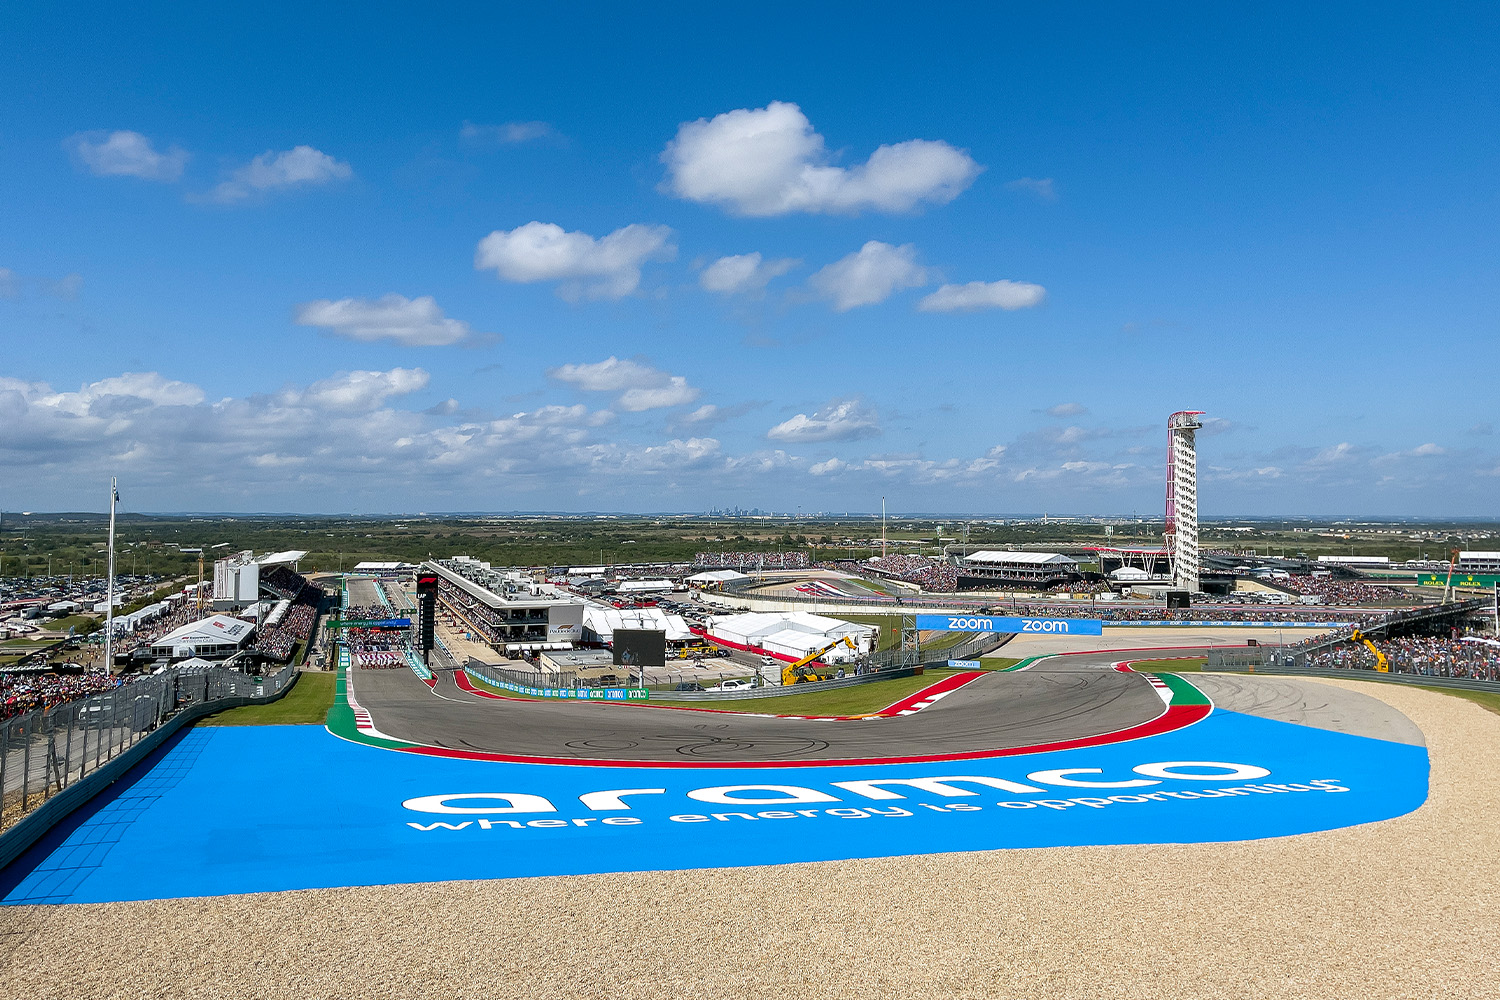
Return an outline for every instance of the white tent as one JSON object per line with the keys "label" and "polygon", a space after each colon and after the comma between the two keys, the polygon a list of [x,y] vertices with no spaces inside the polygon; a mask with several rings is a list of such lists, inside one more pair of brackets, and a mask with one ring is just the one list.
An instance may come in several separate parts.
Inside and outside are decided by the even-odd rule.
{"label": "white tent", "polygon": [[787,633],[803,634],[809,644],[804,650],[809,651],[845,636],[853,638],[861,652],[870,652],[878,626],[858,624],[806,612],[774,613],[751,612],[737,615],[716,617],[711,620],[710,635],[738,645],[765,648],[767,641],[774,637],[783,645],[790,647],[795,644]]}
{"label": "white tent", "polygon": [[176,657],[200,656],[221,658],[231,655],[247,643],[254,629],[253,623],[223,615],[214,616],[183,625],[152,643],[152,655]]}
{"label": "white tent", "polygon": [[667,641],[678,642],[691,640],[694,636],[682,616],[668,614],[656,608],[618,609],[590,601],[584,607],[584,627],[594,641],[612,642],[614,630],[621,629],[659,630],[665,632]]}
{"label": "white tent", "polygon": [[724,569],[702,572],[686,577],[686,582],[699,585],[712,584],[721,584],[750,578],[748,575],[731,569]]}

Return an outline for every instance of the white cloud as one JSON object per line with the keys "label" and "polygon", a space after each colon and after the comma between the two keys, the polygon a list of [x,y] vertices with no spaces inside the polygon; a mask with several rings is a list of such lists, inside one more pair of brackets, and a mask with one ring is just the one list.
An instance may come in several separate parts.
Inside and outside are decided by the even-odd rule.
{"label": "white cloud", "polygon": [[700,424],[716,422],[722,418],[724,409],[714,404],[705,404],[682,417],[680,422],[684,424]]}
{"label": "white cloud", "polygon": [[398,294],[388,294],[377,299],[317,300],[299,305],[296,311],[296,322],[301,326],[319,327],[343,338],[364,342],[389,340],[409,346],[443,346],[458,343],[474,333],[466,322],[446,317],[431,295],[410,300]]}
{"label": "white cloud", "polygon": [[1066,417],[1086,414],[1089,411],[1083,405],[1075,402],[1071,402],[1053,406],[1044,411],[1047,415],[1055,417]]}
{"label": "white cloud", "polygon": [[707,291],[725,295],[744,294],[757,294],[763,291],[771,280],[784,274],[800,264],[800,260],[788,258],[764,261],[759,251],[747,254],[722,257],[708,266],[700,273],[699,280],[700,286]]}
{"label": "white cloud", "polygon": [[1029,192],[1043,202],[1053,202],[1057,200],[1057,195],[1053,178],[1039,178],[1023,177],[1006,183],[1005,186],[1008,190]]}
{"label": "white cloud", "polygon": [[351,165],[307,145],[300,145],[283,152],[267,151],[255,157],[247,164],[234,170],[228,179],[216,187],[209,196],[210,200],[221,203],[240,202],[256,194],[291,188],[322,185],[352,178],[353,172]]}
{"label": "white cloud", "polygon": [[942,312],[973,311],[993,308],[1015,310],[1037,306],[1045,299],[1045,288],[1036,284],[1006,280],[991,282],[976,281],[963,284],[946,284],[924,297],[918,304],[918,310],[926,312]]}
{"label": "white cloud", "polygon": [[821,297],[832,300],[835,310],[842,312],[857,307],[882,302],[896,291],[924,285],[929,282],[929,271],[917,264],[915,247],[909,244],[898,247],[878,241],[868,241],[860,250],[824,267],[809,278],[809,286]]}
{"label": "white cloud", "polygon": [[0,298],[9,299],[17,298],[19,294],[19,282],[12,269],[0,267]]}
{"label": "white cloud", "polygon": [[861,439],[878,435],[880,431],[877,415],[857,400],[836,400],[810,415],[799,413],[767,431],[767,437],[774,440],[798,443]]}
{"label": "white cloud", "polygon": [[689,404],[700,398],[701,391],[689,385],[685,377],[672,375],[640,362],[611,356],[602,362],[564,365],[547,372],[552,379],[573,385],[584,391],[621,393],[617,400],[619,408],[627,412],[640,412]]}
{"label": "white cloud", "polygon": [[809,466],[808,471],[811,475],[818,476],[829,475],[848,468],[848,464],[837,458],[832,458]]}
{"label": "white cloud", "polygon": [[516,121],[495,125],[474,123],[465,121],[460,130],[460,138],[467,142],[497,142],[505,144],[521,144],[538,140],[560,138],[559,132],[550,124],[543,121]]}
{"label": "white cloud", "polygon": [[407,395],[425,388],[430,382],[430,374],[422,369],[398,368],[387,371],[358,370],[338,373],[326,379],[315,382],[304,391],[290,391],[282,395],[285,400],[313,406],[320,409],[348,412],[367,412],[383,406],[391,397]]}
{"label": "white cloud", "polygon": [[629,389],[621,395],[618,401],[620,408],[628,412],[636,412],[685,405],[696,401],[701,395],[701,391],[688,385],[684,376],[671,376],[666,386],[650,388],[641,387]]}
{"label": "white cloud", "polygon": [[119,130],[110,133],[98,132],[80,133],[70,138],[66,144],[83,164],[96,176],[130,176],[147,180],[173,182],[180,178],[190,154],[175,145],[163,153],[156,150],[149,139],[140,133],[127,130]]}
{"label": "white cloud", "polygon": [[589,298],[618,299],[635,292],[640,283],[642,265],[649,260],[670,260],[677,254],[670,227],[630,224],[597,239],[583,232],[566,232],[558,225],[533,221],[510,231],[494,231],[480,241],[476,249],[475,266],[477,270],[493,270],[504,280],[520,283],[563,281],[558,293],[566,299]]}
{"label": "white cloud", "polygon": [[832,165],[825,143],[796,103],[774,102],[762,109],[741,109],[683,124],[660,157],[668,170],[662,189],[686,200],[721,205],[735,215],[772,216],[795,212],[855,214],[865,210],[905,212],[924,202],[947,204],[969,186],[982,168],[965,152],[941,141],[914,140],[878,147],[866,162],[848,168]]}

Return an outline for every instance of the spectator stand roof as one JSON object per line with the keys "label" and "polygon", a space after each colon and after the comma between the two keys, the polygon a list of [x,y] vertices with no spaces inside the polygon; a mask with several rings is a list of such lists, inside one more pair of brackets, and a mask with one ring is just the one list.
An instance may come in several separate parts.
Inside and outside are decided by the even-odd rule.
{"label": "spectator stand roof", "polygon": [[1056,553],[1049,553],[1007,550],[981,550],[968,556],[966,560],[969,564],[1020,565],[1076,565],[1076,561],[1068,556]]}
{"label": "spectator stand roof", "polygon": [[191,646],[197,648],[212,646],[243,645],[255,627],[253,623],[223,615],[213,615],[207,618],[184,625],[166,634],[152,644],[153,648]]}
{"label": "spectator stand roof", "polygon": [[308,555],[308,551],[298,550],[288,550],[281,552],[271,553],[254,560],[262,567],[286,566],[296,571],[300,559]]}

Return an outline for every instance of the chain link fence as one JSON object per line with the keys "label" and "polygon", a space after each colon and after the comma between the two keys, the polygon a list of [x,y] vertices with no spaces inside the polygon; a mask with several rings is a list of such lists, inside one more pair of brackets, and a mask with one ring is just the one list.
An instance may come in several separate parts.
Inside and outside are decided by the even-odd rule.
{"label": "chain link fence", "polygon": [[11,827],[42,803],[130,749],[176,713],[186,708],[232,698],[261,697],[278,693],[294,681],[297,669],[289,664],[272,675],[254,676],[219,667],[173,668],[91,696],[0,720],[0,832]]}

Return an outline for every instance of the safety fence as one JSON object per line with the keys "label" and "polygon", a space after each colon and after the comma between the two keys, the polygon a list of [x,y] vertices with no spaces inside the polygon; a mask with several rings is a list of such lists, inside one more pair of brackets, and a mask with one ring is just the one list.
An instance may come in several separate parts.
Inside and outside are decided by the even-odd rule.
{"label": "safety fence", "polygon": [[1383,673],[1367,667],[1311,667],[1296,664],[1295,658],[1281,662],[1255,662],[1241,651],[1216,655],[1218,651],[1211,651],[1204,669],[1210,671],[1308,677],[1331,679],[1350,679],[1475,691],[1500,692],[1500,681],[1393,670],[1389,673]]}
{"label": "safety fence", "polygon": [[108,691],[0,721],[0,831],[13,826],[47,800],[114,761],[176,715],[193,708],[275,696],[292,683],[298,670],[289,664],[271,675],[254,676],[219,667],[175,668],[123,684]]}
{"label": "safety fence", "polygon": [[[1458,620],[1468,615],[1481,614],[1493,608],[1492,601],[1479,599],[1461,601],[1391,613],[1378,622],[1359,626],[1364,634],[1377,638],[1384,638],[1404,630],[1442,620]],[[1309,657],[1348,641],[1354,628],[1349,626],[1290,646],[1271,646],[1261,647],[1267,657],[1275,654],[1278,665],[1308,667]]]}

